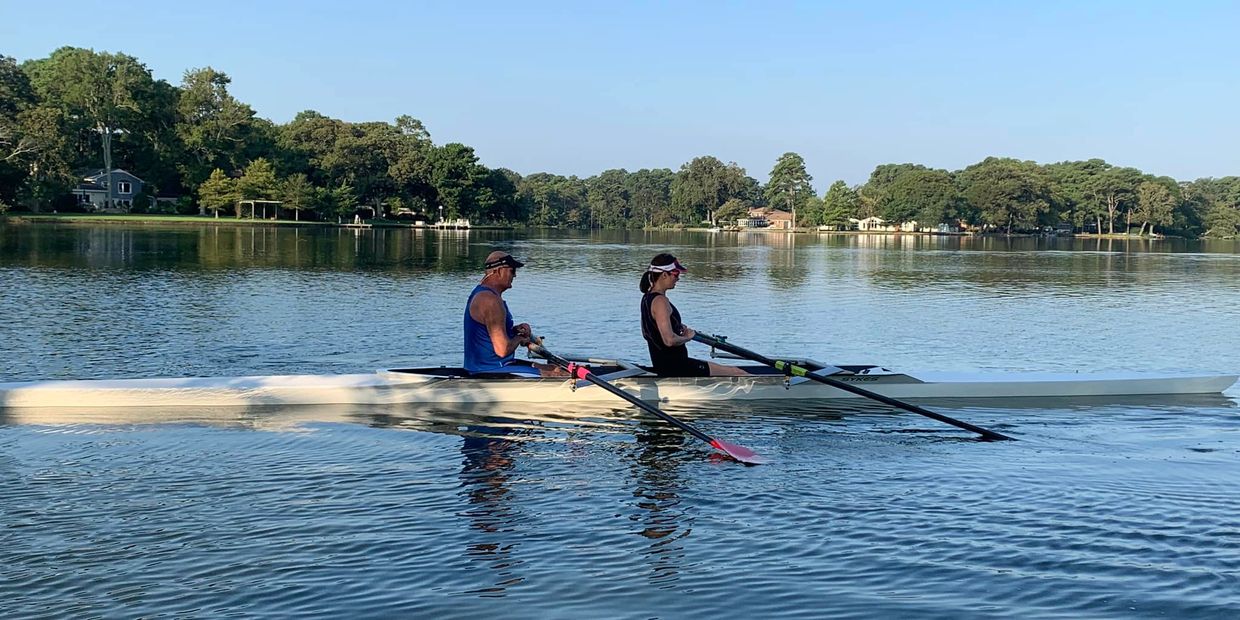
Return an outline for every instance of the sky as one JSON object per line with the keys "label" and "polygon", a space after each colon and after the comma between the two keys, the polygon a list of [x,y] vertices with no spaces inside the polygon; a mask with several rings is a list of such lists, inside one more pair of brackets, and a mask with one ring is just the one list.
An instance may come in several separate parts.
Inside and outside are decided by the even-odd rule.
{"label": "sky", "polygon": [[156,77],[178,85],[187,69],[210,66],[231,76],[230,92],[262,116],[283,124],[305,109],[348,121],[390,121],[405,113],[423,121],[436,144],[460,142],[473,147],[484,165],[527,173],[544,172],[585,177],[610,169],[672,168],[704,154],[738,164],[764,183],[779,155],[791,151],[803,156],[820,194],[835,180],[862,184],[876,165],[907,162],[956,171],[992,155],[1049,163],[1094,158],[1184,180],[1240,174],[1240,46],[1240,3],[1195,1],[761,2],[426,2],[219,0],[207,3],[0,0],[0,53],[24,62],[68,45],[129,54],[146,64]]}

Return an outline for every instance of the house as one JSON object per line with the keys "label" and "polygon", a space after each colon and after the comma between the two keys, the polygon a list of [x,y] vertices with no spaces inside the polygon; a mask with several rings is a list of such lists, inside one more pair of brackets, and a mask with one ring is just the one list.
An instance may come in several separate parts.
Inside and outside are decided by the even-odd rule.
{"label": "house", "polygon": [[737,219],[736,222],[740,228],[764,228],[770,225],[765,216],[764,209],[758,208],[750,208],[746,217]]}
{"label": "house", "polygon": [[105,169],[99,169],[83,175],[82,180],[71,192],[80,206],[89,211],[120,212],[128,212],[133,205],[133,200],[142,193],[145,181],[122,169],[112,169],[111,179],[116,186],[109,197],[108,184],[109,175]]}
{"label": "house", "polygon": [[849,222],[854,224],[857,231],[890,231],[891,227],[885,225],[885,220],[876,216],[872,216],[867,218],[861,219],[849,218]]}
{"label": "house", "polygon": [[777,209],[762,207],[756,207],[748,209],[748,217],[737,219],[737,224],[742,228],[767,228],[788,230],[792,229],[792,217],[791,213]]}
{"label": "house", "polygon": [[828,232],[835,231],[848,231],[857,230],[857,225],[859,221],[855,218],[848,218],[848,221],[844,223],[819,225],[817,228],[818,231]]}
{"label": "house", "polygon": [[786,211],[775,209],[768,209],[766,215],[767,220],[771,229],[790,230],[793,229],[792,214]]}

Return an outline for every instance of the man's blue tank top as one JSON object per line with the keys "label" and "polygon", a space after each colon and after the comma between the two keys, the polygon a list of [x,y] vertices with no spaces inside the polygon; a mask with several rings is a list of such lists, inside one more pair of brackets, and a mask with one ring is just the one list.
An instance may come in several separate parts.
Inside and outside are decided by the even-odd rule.
{"label": "man's blue tank top", "polygon": [[[486,325],[473,319],[470,313],[470,307],[475,296],[484,291],[494,294],[492,290],[479,284],[471,293],[466,304],[463,322],[464,346],[464,369],[471,373],[509,373],[533,376],[539,376],[539,370],[514,359],[516,353],[503,357],[498,356],[495,352]],[[506,303],[501,299],[505,312],[505,331],[511,338],[514,322]]]}

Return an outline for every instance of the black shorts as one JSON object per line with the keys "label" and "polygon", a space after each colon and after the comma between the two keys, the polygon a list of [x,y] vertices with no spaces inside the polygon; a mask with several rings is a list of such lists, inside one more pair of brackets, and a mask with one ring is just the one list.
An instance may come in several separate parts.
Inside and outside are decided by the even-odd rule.
{"label": "black shorts", "polygon": [[692,358],[687,358],[683,362],[671,366],[657,367],[654,370],[657,375],[661,377],[706,377],[710,376],[710,370],[708,362]]}

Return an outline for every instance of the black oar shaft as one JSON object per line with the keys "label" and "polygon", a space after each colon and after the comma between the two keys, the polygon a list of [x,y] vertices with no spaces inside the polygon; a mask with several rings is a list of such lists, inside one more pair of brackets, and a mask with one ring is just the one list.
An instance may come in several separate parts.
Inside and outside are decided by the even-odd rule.
{"label": "black oar shaft", "polygon": [[581,378],[627,401],[631,404],[675,426],[699,439],[710,443],[712,438],[695,428],[669,415],[657,408],[652,406],[638,398],[587,371],[580,374]]}
{"label": "black oar shaft", "polygon": [[713,438],[690,425],[664,412],[592,373],[586,368],[570,362],[547,350],[539,344],[530,344],[531,348],[553,364],[568,371],[574,380],[584,380],[604,389],[614,395],[707,443],[740,462],[752,465],[767,461],[748,448]]}
{"label": "black oar shaft", "polygon": [[727,342],[719,338],[697,334],[694,339],[715,348],[782,370],[787,370],[793,374],[874,400],[885,404],[919,414],[978,434],[987,439],[994,440],[1012,440],[1012,437],[934,412],[913,404],[904,402],[851,384],[824,376],[814,374],[810,371],[788,362],[773,359]]}

